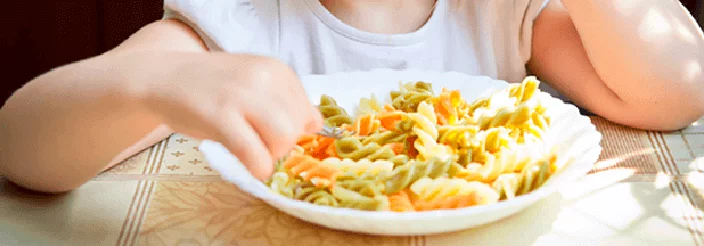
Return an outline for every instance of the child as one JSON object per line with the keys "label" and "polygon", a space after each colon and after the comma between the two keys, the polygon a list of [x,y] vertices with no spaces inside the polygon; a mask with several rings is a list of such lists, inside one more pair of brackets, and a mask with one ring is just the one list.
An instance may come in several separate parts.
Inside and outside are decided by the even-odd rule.
{"label": "child", "polygon": [[526,65],[552,87],[575,103],[614,122],[649,130],[675,130],[686,126],[704,114],[704,34],[676,0],[601,1],[589,0],[266,0],[165,0],[165,19],[146,26],[118,47],[102,55],[55,69],[31,81],[8,100],[0,112],[0,173],[15,183],[37,191],[60,192],[76,188],[109,166],[121,161],[176,131],[198,138],[212,139],[224,143],[258,178],[265,179],[272,171],[272,159],[282,157],[302,134],[317,132],[321,127],[321,116],[308,100],[298,79],[298,75],[381,68],[457,71],[472,75],[483,75],[518,83],[526,74]]}

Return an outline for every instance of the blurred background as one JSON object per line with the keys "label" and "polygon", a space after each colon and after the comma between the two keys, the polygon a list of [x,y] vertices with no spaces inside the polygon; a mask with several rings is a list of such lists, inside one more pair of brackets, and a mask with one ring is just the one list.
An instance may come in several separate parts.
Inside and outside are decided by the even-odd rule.
{"label": "blurred background", "polygon": [[[3,4],[4,12],[0,17],[0,66],[3,70],[0,85],[0,99],[3,103],[15,90],[28,81],[52,68],[78,60],[97,55],[116,46],[141,27],[162,17],[163,0],[118,0],[114,1],[102,0],[7,0]],[[681,0],[684,5],[698,20],[701,27],[704,22],[704,0]]]}

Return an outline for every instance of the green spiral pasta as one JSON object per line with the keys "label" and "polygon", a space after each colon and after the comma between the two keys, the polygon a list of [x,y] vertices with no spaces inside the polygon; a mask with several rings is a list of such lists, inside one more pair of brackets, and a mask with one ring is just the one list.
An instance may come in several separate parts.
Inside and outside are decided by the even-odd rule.
{"label": "green spiral pasta", "polygon": [[452,175],[451,171],[455,172],[463,168],[449,158],[444,160],[436,157],[433,157],[426,161],[421,161],[413,160],[406,164],[395,168],[394,170],[386,181],[386,194],[392,194],[407,188],[412,183],[421,178],[427,177],[432,178],[447,177]]}
{"label": "green spiral pasta", "polygon": [[319,188],[310,183],[301,183],[294,189],[293,196],[294,199],[299,200],[318,205],[328,206],[332,206],[334,207],[338,206],[338,202],[336,198],[332,195],[328,189],[324,188]]}
{"label": "green spiral pasta", "polygon": [[350,208],[354,209],[370,211],[380,211],[389,210],[388,196],[380,195],[372,197],[368,197],[361,194],[352,190],[344,188],[339,186],[335,186],[332,191],[334,197],[339,200],[338,207]]}
{"label": "green spiral pasta", "polygon": [[366,145],[362,144],[359,138],[353,137],[348,137],[335,141],[335,148],[338,156],[342,158],[348,158],[357,161],[361,159],[365,158],[371,161],[391,159],[395,154],[390,146],[381,146],[378,144],[373,142]]}
{"label": "green spiral pasta", "polygon": [[381,146],[385,145],[389,143],[400,142],[405,142],[408,138],[410,134],[393,131],[384,131],[382,132],[376,133],[364,138],[361,142],[364,146],[370,143],[375,143]]}
{"label": "green spiral pasta", "polygon": [[492,183],[492,187],[501,195],[501,199],[512,199],[518,196],[526,194],[539,188],[550,178],[552,174],[550,170],[550,162],[547,160],[542,160],[538,162],[527,166],[523,168],[522,172],[518,173],[507,173],[499,175],[497,179]]}
{"label": "green spiral pasta", "polygon": [[431,100],[434,95],[433,89],[431,84],[423,82],[417,82],[413,83],[407,83],[401,85],[400,91],[393,91],[390,93],[392,100],[392,106],[405,112],[416,112],[418,106],[422,102],[427,102]]}
{"label": "green spiral pasta", "polygon": [[384,195],[385,186],[383,182],[379,179],[370,175],[358,178],[350,179],[345,179],[344,177],[336,182],[336,186],[342,188],[352,191],[356,192],[361,195],[372,198],[377,196]]}
{"label": "green spiral pasta", "polygon": [[321,95],[320,104],[318,108],[322,115],[324,119],[325,123],[331,126],[338,127],[343,124],[353,124],[354,120],[346,111],[345,109],[339,106],[335,100],[331,97],[327,95]]}

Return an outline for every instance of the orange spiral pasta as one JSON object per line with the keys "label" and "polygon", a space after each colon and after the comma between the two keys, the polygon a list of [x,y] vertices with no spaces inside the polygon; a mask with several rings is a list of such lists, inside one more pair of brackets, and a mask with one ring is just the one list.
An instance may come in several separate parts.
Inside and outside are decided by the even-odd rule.
{"label": "orange spiral pasta", "polygon": [[416,211],[416,208],[415,208],[407,191],[403,190],[399,192],[392,195],[388,196],[390,210],[396,212],[407,212]]}
{"label": "orange spiral pasta", "polygon": [[335,139],[331,138],[327,138],[323,136],[312,134],[302,136],[297,142],[297,145],[303,149],[305,154],[309,155],[318,159],[324,159],[330,157],[336,157],[336,153],[334,150],[334,143]]}
{"label": "orange spiral pasta", "polygon": [[379,129],[381,124],[377,116],[372,114],[362,116],[356,120],[351,128],[355,133],[355,135],[363,135],[361,136],[369,135]]}
{"label": "orange spiral pasta", "polygon": [[324,164],[319,160],[307,155],[298,153],[293,153],[284,161],[283,165],[287,170],[294,175],[298,175],[305,181],[310,181],[318,187],[329,187],[334,185],[336,178],[340,171],[334,167]]}

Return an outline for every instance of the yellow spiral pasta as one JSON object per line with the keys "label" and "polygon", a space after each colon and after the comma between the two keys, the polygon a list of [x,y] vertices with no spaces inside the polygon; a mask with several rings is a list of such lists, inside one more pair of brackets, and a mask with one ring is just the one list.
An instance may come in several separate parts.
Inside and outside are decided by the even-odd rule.
{"label": "yellow spiral pasta", "polygon": [[526,146],[520,146],[513,149],[505,149],[495,154],[485,156],[486,160],[483,164],[473,163],[468,164],[466,168],[470,173],[474,174],[474,178],[467,178],[470,180],[478,180],[488,182],[496,179],[500,175],[504,173],[510,173],[520,171],[530,164],[535,163],[544,158],[543,154],[543,150]]}
{"label": "yellow spiral pasta", "polygon": [[484,205],[496,203],[499,199],[499,193],[493,188],[486,183],[474,181],[467,181],[463,179],[437,178],[422,178],[413,183],[410,187],[410,189],[418,198],[426,201],[430,201],[458,196],[473,196],[475,205]]}
{"label": "yellow spiral pasta", "polygon": [[390,173],[393,169],[394,163],[390,161],[386,161],[382,160],[372,161],[368,159],[361,159],[357,161],[347,158],[343,159],[332,157],[323,160],[322,163],[333,167],[339,170],[344,173],[351,173],[355,175],[361,175],[366,173],[368,174],[377,175],[383,172]]}
{"label": "yellow spiral pasta", "polygon": [[533,98],[534,94],[538,91],[540,83],[535,76],[528,76],[519,84],[515,84],[510,86],[508,90],[510,97],[515,98],[518,103],[525,102]]}
{"label": "yellow spiral pasta", "polygon": [[457,150],[471,147],[474,143],[475,139],[475,135],[479,132],[479,127],[472,125],[444,125],[438,127],[439,137],[437,141],[438,143],[447,145],[452,147],[452,149]]}
{"label": "yellow spiral pasta", "polygon": [[274,192],[289,198],[293,198],[294,194],[294,180],[285,172],[275,172],[270,179],[269,184],[270,189]]}
{"label": "yellow spiral pasta", "polygon": [[371,94],[370,98],[361,98],[356,112],[357,115],[375,115],[381,112],[382,112],[382,106],[380,102],[378,100],[375,94]]}
{"label": "yellow spiral pasta", "polygon": [[414,144],[414,145],[418,152],[418,158],[423,160],[433,156],[445,159],[451,158],[452,152],[449,146],[443,145],[437,143],[438,133],[436,126],[437,120],[433,107],[429,104],[422,101],[418,107],[418,112],[409,114],[408,117],[415,123],[413,131],[418,137]]}

